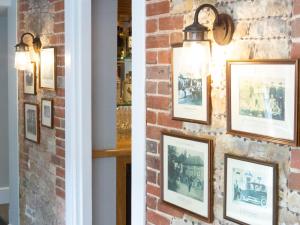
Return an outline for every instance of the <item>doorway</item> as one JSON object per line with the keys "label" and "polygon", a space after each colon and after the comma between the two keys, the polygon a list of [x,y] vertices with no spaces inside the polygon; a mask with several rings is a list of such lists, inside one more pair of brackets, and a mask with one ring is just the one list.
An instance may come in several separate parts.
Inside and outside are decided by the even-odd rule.
{"label": "doorway", "polygon": [[[66,115],[71,115],[66,118],[66,128],[69,132],[66,135],[66,195],[67,213],[66,218],[67,224],[92,225],[92,176],[92,164],[91,155],[92,143],[91,137],[92,123],[92,100],[91,89],[92,83],[91,58],[92,48],[94,48],[91,43],[92,25],[92,19],[90,13],[92,9],[92,5],[90,1],[75,0],[65,0],[66,20],[66,53],[67,57],[66,62]],[[145,100],[145,0],[132,0],[132,32],[133,36],[132,53],[132,146],[132,194],[132,225],[140,225],[145,223],[145,188],[146,184],[145,155],[145,111],[146,107]]]}

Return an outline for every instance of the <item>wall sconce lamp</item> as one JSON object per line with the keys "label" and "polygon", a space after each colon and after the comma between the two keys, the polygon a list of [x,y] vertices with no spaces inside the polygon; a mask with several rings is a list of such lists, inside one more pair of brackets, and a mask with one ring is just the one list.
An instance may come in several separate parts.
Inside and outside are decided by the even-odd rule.
{"label": "wall sconce lamp", "polygon": [[186,42],[192,41],[196,42],[203,41],[208,41],[207,36],[209,29],[205,26],[199,23],[198,18],[200,11],[205,8],[209,8],[214,12],[215,16],[215,20],[213,24],[213,30],[212,28],[214,39],[218,45],[225,45],[229,44],[232,39],[233,34],[234,30],[234,26],[232,18],[229,15],[225,14],[219,14],[217,10],[213,5],[209,4],[203,4],[197,8],[194,18],[194,22],[183,30],[184,34],[184,41],[188,41]]}
{"label": "wall sconce lamp", "polygon": [[30,64],[31,63],[30,50],[28,45],[23,40],[26,35],[28,35],[32,38],[32,42],[33,48],[36,53],[39,53],[41,49],[42,45],[41,41],[38,35],[35,37],[33,34],[29,33],[25,33],[23,34],[22,34],[20,43],[18,43],[15,47],[16,54],[15,55],[15,68],[19,70],[26,70]]}

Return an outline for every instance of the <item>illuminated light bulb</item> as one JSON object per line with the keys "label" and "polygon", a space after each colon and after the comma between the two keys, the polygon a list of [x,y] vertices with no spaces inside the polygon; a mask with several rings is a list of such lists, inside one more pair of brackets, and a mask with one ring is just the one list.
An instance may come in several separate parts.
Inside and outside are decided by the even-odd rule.
{"label": "illuminated light bulb", "polygon": [[27,51],[17,51],[15,54],[15,68],[19,70],[27,70],[31,64],[30,53]]}

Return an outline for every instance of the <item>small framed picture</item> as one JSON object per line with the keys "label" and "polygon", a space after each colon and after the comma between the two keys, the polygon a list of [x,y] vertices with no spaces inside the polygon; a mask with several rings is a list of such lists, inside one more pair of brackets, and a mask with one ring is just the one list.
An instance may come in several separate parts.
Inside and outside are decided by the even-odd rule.
{"label": "small framed picture", "polygon": [[225,185],[224,218],[239,224],[246,225],[254,224],[273,225],[277,225],[278,209],[277,203],[278,193],[277,187],[278,177],[278,168],[277,164],[258,161],[252,159],[225,154]]}
{"label": "small framed picture", "polygon": [[299,79],[298,60],[257,60],[253,61],[227,61],[227,109],[228,113],[227,122],[227,129],[230,134],[243,136],[255,139],[268,141],[281,144],[285,144],[295,146],[299,145],[298,123],[297,125],[299,110],[298,98],[299,92]]}
{"label": "small framed picture", "polygon": [[32,62],[30,67],[31,68],[24,71],[24,94],[36,95],[36,64],[33,62]]}
{"label": "small framed picture", "polygon": [[56,88],[56,52],[54,47],[49,47],[47,48],[43,48],[41,51],[40,71],[40,87],[43,88],[53,90],[57,89]]}
{"label": "small framed picture", "polygon": [[25,139],[29,140],[36,143],[39,143],[40,134],[39,133],[39,115],[38,104],[26,103],[24,105],[24,117],[25,135]]}
{"label": "small framed picture", "polygon": [[42,126],[50,128],[53,128],[53,100],[51,99],[42,99],[41,104],[41,110],[42,118],[41,122]]}
{"label": "small framed picture", "polygon": [[185,45],[183,46],[174,46],[172,50],[172,85],[173,107],[173,119],[204,124],[210,124],[211,118],[211,91],[210,70],[209,72],[210,64],[208,58],[202,57],[203,51],[205,49],[207,54],[210,54],[210,42],[203,42],[204,46],[198,45],[191,47]]}
{"label": "small framed picture", "polygon": [[213,219],[213,191],[212,187],[213,181],[213,141],[205,138],[192,137],[178,134],[174,134],[163,132],[161,138],[162,155],[161,164],[161,184],[162,188],[161,195],[161,199],[168,204],[170,204],[174,207],[177,207],[189,214],[205,222],[211,222]]}

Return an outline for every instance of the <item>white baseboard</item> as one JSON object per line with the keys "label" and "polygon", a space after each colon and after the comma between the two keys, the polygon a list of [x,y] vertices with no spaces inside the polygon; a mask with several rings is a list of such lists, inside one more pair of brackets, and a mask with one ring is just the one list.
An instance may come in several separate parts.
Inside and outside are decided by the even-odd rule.
{"label": "white baseboard", "polygon": [[9,187],[0,187],[0,204],[8,204],[9,202]]}

